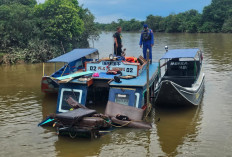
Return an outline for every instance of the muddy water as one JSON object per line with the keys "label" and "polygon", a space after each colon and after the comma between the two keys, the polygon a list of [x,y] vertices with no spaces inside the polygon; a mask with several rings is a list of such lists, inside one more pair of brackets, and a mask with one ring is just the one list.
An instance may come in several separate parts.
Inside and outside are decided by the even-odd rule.
{"label": "muddy water", "polygon": [[[40,92],[40,81],[42,74],[42,64],[4,66],[0,66],[0,147],[0,156],[76,156],[80,157],[85,156],[153,156],[232,156],[232,85],[232,34],[155,34],[155,45],[153,49],[153,61],[157,61],[161,57],[164,52],[164,46],[168,45],[169,49],[178,48],[193,48],[198,47],[204,51],[204,70],[206,75],[204,99],[199,107],[175,109],[154,108],[150,119],[154,128],[150,130],[118,129],[96,140],[80,139],[72,139],[65,137],[58,137],[55,133],[55,128],[45,128],[37,127],[37,124],[49,113],[55,112],[57,95],[46,95]],[[142,52],[138,45],[140,33],[123,33],[123,43],[125,48],[127,48],[127,55],[139,56]],[[112,32],[108,33],[102,33],[99,41],[94,42],[94,47],[99,49],[100,56],[107,56],[113,51],[113,46]],[[48,71],[45,72],[49,73],[54,69],[53,65],[47,65]],[[104,111],[101,105],[97,110]]]}

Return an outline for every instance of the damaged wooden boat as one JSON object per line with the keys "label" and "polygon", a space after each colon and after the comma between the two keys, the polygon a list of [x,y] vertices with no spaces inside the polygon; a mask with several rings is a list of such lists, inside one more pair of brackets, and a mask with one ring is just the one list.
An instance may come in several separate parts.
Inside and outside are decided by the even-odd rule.
{"label": "damaged wooden boat", "polygon": [[[59,89],[57,105],[57,113],[65,112],[69,111],[71,107],[64,101],[66,97],[71,95],[75,100],[81,104],[86,105],[90,100],[94,101],[95,93],[96,89],[103,88],[108,91],[108,100],[114,102],[138,108],[142,108],[146,103],[145,93],[146,93],[147,82],[146,77],[147,77],[146,73],[147,61],[141,56],[140,56],[137,63],[133,63],[121,60],[113,59],[106,58],[101,60],[85,62],[85,71],[79,74],[88,73],[86,75],[76,78],[67,79],[66,76],[57,78],[59,85]],[[150,91],[154,91],[154,86],[157,82],[159,77],[157,68],[159,63],[153,63],[149,65],[149,82]]]}
{"label": "damaged wooden boat", "polygon": [[159,70],[161,76],[159,82],[155,91],[155,104],[161,106],[190,106],[199,105],[202,99],[204,90],[204,81],[205,75],[202,69],[202,65],[203,57],[201,49],[174,49],[172,50],[168,50],[164,55],[159,61],[160,65]]}
{"label": "damaged wooden boat", "polygon": [[[59,88],[59,84],[56,79],[56,78],[68,75],[73,74],[83,69],[84,69],[84,64],[86,61],[90,61],[94,59],[98,59],[99,57],[98,50],[93,48],[84,48],[82,49],[75,49],[69,52],[57,57],[50,60],[46,62],[46,64],[51,63],[55,64],[54,65],[55,72],[52,74],[48,76],[45,73],[45,63],[43,63],[43,76],[41,82],[41,91],[45,93],[57,93]],[[56,68],[58,63],[62,63],[64,64],[61,68],[57,70]]]}
{"label": "damaged wooden boat", "polygon": [[[57,125],[59,133],[73,136],[73,134],[78,135],[85,132],[92,137],[98,136],[101,129],[108,129],[113,126],[123,126],[147,129],[151,128],[150,124],[142,121],[144,116],[144,112],[147,107],[147,100],[146,96],[147,90],[154,92],[154,88],[159,79],[158,67],[159,63],[152,63],[148,62],[141,56],[128,60],[121,56],[115,57],[111,55],[108,57],[84,62],[84,69],[80,70],[77,72],[67,75],[54,78],[54,79],[59,85],[56,115],[55,117],[52,116],[39,124],[39,126],[43,126],[47,123],[53,123],[58,121]],[[99,96],[106,99],[107,104],[105,112],[102,116],[92,114],[83,116],[76,110],[87,111],[90,109],[86,108],[89,102],[95,102],[94,100]],[[97,117],[104,120],[100,125],[91,126],[88,117],[91,117],[98,122]],[[103,93],[105,94],[98,93],[99,89],[103,89],[108,92]],[[66,124],[67,119],[73,119],[72,123]],[[72,116],[75,111],[77,118]],[[149,74],[147,78],[147,68],[149,72]],[[73,132],[69,132],[70,128]],[[106,123],[111,125],[106,125]]]}

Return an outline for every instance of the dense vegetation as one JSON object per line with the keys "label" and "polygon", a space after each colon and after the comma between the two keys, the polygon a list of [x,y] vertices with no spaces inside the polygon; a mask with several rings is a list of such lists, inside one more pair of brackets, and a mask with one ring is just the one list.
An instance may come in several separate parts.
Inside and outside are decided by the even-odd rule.
{"label": "dense vegetation", "polygon": [[147,16],[146,21],[138,21],[134,19],[128,21],[120,19],[116,22],[113,22],[109,24],[101,24],[97,23],[97,27],[102,30],[106,30],[110,31],[115,30],[117,26],[122,26],[124,31],[137,31],[141,30],[142,26],[144,23],[148,24],[150,28],[157,32],[183,32],[194,33],[199,32],[204,33],[213,32],[217,32],[232,33],[232,0],[213,0],[209,6],[204,7],[202,14],[195,10],[190,10],[182,13],[176,14],[172,14],[166,17],[157,16],[151,15]]}
{"label": "dense vegetation", "polygon": [[157,32],[187,32],[191,33],[200,32],[219,32],[232,33],[232,0],[213,0],[209,6],[204,7],[202,14],[195,10],[191,10],[177,14],[172,14],[166,17],[151,15],[147,16],[146,21],[139,21],[135,19],[128,20],[130,21],[119,19],[118,21],[107,24],[94,23],[94,17],[88,9],[86,9],[79,5],[78,0],[47,0],[42,4],[37,4],[36,0],[0,0],[0,62],[7,63],[15,63],[19,61],[30,62],[32,63],[45,61],[75,48],[88,47],[88,39],[98,39],[98,29],[106,31],[115,30],[117,26],[122,26],[123,31],[137,31],[141,30],[144,23],[148,24],[150,28]]}
{"label": "dense vegetation", "polygon": [[56,56],[78,47],[88,47],[88,43],[87,39],[99,37],[94,22],[94,17],[87,8],[85,9],[79,5],[77,0],[47,0],[42,4],[37,4],[36,0],[0,0],[0,56],[2,56],[2,62],[7,63],[14,63],[18,61],[31,62],[38,62],[45,61]]}

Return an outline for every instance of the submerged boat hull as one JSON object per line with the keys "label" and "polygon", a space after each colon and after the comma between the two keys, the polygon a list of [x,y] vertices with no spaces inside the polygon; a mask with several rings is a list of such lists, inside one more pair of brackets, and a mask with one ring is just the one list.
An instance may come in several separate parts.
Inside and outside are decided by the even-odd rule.
{"label": "submerged boat hull", "polygon": [[45,93],[58,93],[59,88],[59,84],[54,80],[50,77],[48,76],[44,76],[42,77],[41,86],[41,91]]}
{"label": "submerged boat hull", "polygon": [[194,90],[190,88],[185,88],[171,81],[167,80],[160,82],[158,89],[157,89],[155,94],[156,96],[155,100],[155,104],[159,106],[192,106],[199,105],[202,99],[204,90],[204,76],[200,84],[197,89]]}

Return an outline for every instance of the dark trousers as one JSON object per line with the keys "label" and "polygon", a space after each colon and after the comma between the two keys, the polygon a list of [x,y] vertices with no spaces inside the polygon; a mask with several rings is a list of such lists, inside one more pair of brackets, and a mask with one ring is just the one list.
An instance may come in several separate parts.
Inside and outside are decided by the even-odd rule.
{"label": "dark trousers", "polygon": [[151,61],[152,63],[152,49],[151,45],[145,44],[143,46],[143,55],[146,60],[147,58],[147,50],[149,50],[149,58]]}
{"label": "dark trousers", "polygon": [[121,56],[122,52],[122,47],[120,46],[116,47],[116,44],[114,44],[114,54],[117,56]]}

